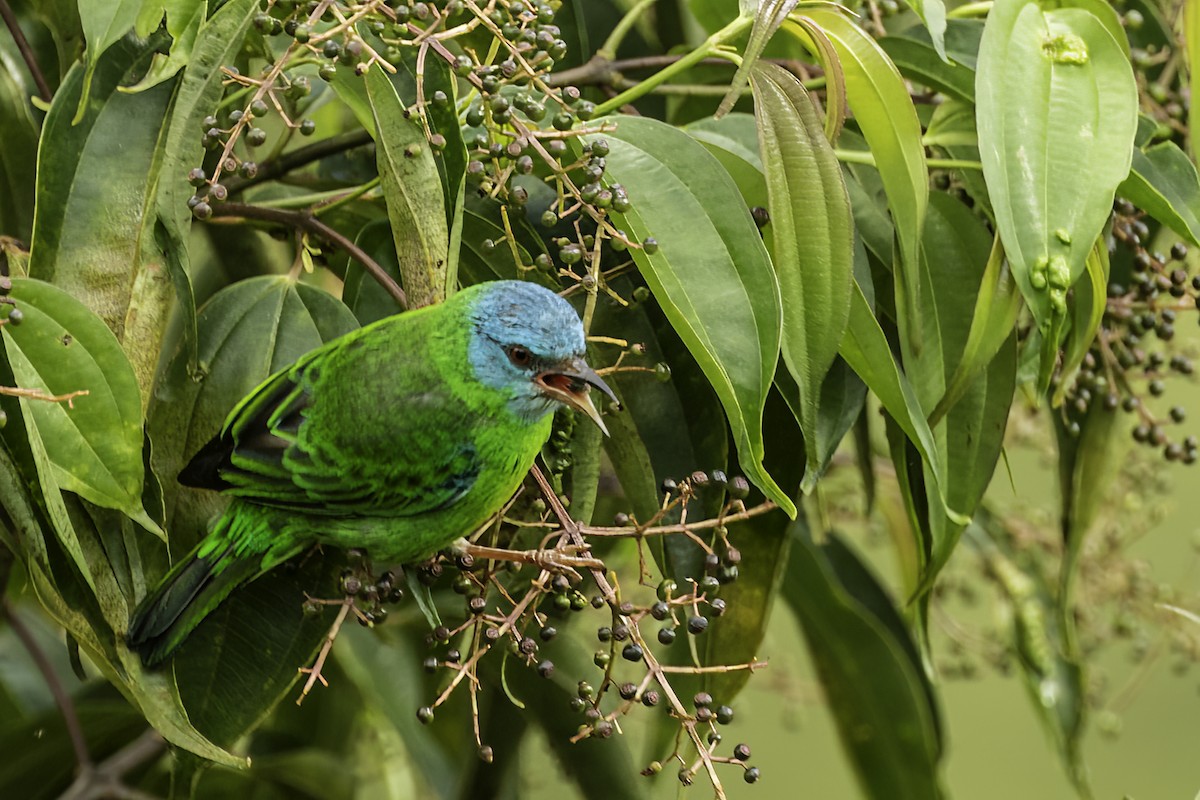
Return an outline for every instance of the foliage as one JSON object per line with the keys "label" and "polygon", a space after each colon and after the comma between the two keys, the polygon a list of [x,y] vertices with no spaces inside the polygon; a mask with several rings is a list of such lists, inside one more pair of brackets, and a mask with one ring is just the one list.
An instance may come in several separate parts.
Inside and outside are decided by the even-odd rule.
{"label": "foliage", "polygon": [[[928,798],[942,795],[941,685],[929,634],[950,559],[969,543],[1012,617],[1005,643],[1080,795],[1091,793],[1078,742],[1088,726],[1087,649],[1075,591],[1125,450],[1122,413],[1137,417],[1133,439],[1175,462],[1196,462],[1197,440],[1172,433],[1184,409],[1155,410],[1167,373],[1192,374],[1192,362],[1169,349],[1176,317],[1200,292],[1184,242],[1156,253],[1160,233],[1200,245],[1200,187],[1185,97],[1196,74],[1173,33],[1174,5],[1094,0],[840,5],[790,0],[224,0],[0,1],[0,267],[0,585],[13,632],[35,653],[20,596],[32,597],[66,636],[78,674],[95,678],[64,704],[62,725],[18,712],[0,728],[0,742],[35,726],[82,767],[45,766],[42,789],[92,798],[119,784],[172,795],[261,791],[267,796],[499,796],[513,787],[519,742],[540,729],[584,797],[635,797],[651,790],[635,772],[709,783],[721,798],[731,777],[757,782],[749,745],[722,738],[741,686],[760,667],[767,618],[780,598],[800,624],[850,763],[866,796]],[[610,437],[564,413],[523,489],[477,543],[525,553],[523,564],[439,554],[421,565],[364,565],[358,553],[303,557],[243,588],[198,628],[168,670],[147,671],[123,643],[131,608],[203,533],[222,498],[176,485],[175,476],[244,394],[312,348],[357,327],[498,277],[538,281],[573,301],[589,335],[589,356],[622,400],[602,409]],[[1022,550],[1021,524],[989,503],[1014,407],[1036,406],[1054,434],[1063,505],[1040,550]],[[901,502],[889,518],[901,572],[890,590],[832,526],[831,493],[860,486],[870,508],[880,483]],[[28,786],[28,769],[0,769],[0,795]],[[644,719],[646,754],[617,733]],[[373,631],[342,630],[352,617]]]}

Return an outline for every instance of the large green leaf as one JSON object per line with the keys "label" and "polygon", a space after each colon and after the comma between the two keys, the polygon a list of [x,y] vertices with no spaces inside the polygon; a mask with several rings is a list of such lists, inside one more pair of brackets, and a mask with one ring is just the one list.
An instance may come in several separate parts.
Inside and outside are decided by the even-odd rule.
{"label": "large green leaf", "polygon": [[1200,246],[1200,177],[1193,162],[1174,142],[1164,142],[1145,149],[1134,149],[1130,173],[1118,188],[1118,194],[1128,199],[1177,234]]}
{"label": "large green leaf", "polygon": [[[1105,24],[1090,12],[1077,7],[1043,11],[1035,1],[1011,0],[996,4],[988,18],[980,50],[976,83],[979,146],[984,175],[1012,272],[1034,316],[1045,333],[1060,325],[1066,313],[1066,291],[1083,272],[1087,256],[1109,217],[1115,190],[1128,174],[1137,120],[1137,90],[1128,58]],[[1058,336],[1050,332],[1042,371],[1053,358]]]}
{"label": "large green leaf", "polygon": [[618,226],[634,239],[656,238],[659,249],[652,253],[641,247],[632,249],[633,259],[671,322],[717,392],[733,430],[742,469],[750,479],[791,514],[795,507],[762,467],[762,411],[778,357],[781,311],[778,287],[764,245],[747,209],[729,201],[738,197],[737,188],[716,159],[685,132],[648,118],[622,117],[615,132],[608,135],[611,145],[606,171],[613,182],[624,185],[635,204],[628,212],[613,216]]}
{"label": "large green leaf", "polygon": [[921,126],[907,88],[899,72],[876,41],[838,11],[822,8],[806,8],[789,30],[818,28],[832,42],[844,75],[847,100],[879,170],[899,244],[898,258],[894,262],[897,315],[906,356],[919,355],[919,251],[928,198],[928,176],[921,136]]}
{"label": "large green leaf", "polygon": [[768,189],[773,261],[783,302],[782,356],[799,389],[799,421],[805,437],[808,468],[802,487],[809,492],[819,479],[822,455],[831,447],[820,439],[823,430],[819,423],[823,380],[833,363],[848,322],[853,278],[853,220],[840,165],[825,135],[818,113],[798,80],[780,67],[765,63],[751,74],[761,147]]}
{"label": "large green leaf", "polygon": [[117,340],[99,318],[63,290],[34,279],[14,279],[12,296],[25,317],[21,325],[5,324],[2,338],[19,387],[59,396],[83,390],[89,393],[67,402],[32,402],[28,407],[43,441],[58,485],[102,506],[122,510],[152,530],[157,528],[142,508],[143,479],[141,402],[135,376]]}
{"label": "large green leaf", "polygon": [[747,206],[767,208],[768,198],[762,162],[758,152],[757,125],[753,115],[741,113],[732,113],[719,120],[704,118],[688,125],[683,129],[699,141],[719,160],[736,184]]}
{"label": "large green leaf", "polygon": [[153,51],[147,42],[128,38],[112,46],[97,65],[82,117],[71,119],[85,86],[84,66],[78,65],[67,75],[46,118],[38,156],[37,184],[38,204],[30,256],[30,276],[54,283],[86,304],[102,318],[123,343],[144,394],[150,389],[173,295],[163,254],[153,233],[156,219],[152,212],[154,193],[162,163],[161,132],[173,93],[167,84],[135,96],[117,92],[119,83],[144,66]]}
{"label": "large green leaf", "polygon": [[887,593],[839,537],[831,533],[823,544],[817,544],[802,518],[792,526],[792,548],[783,592],[801,625],[845,749],[866,796],[880,800],[934,800],[942,795],[939,780],[941,745],[937,705],[914,642]]}
{"label": "large green leaf", "polygon": [[412,307],[424,306],[444,299],[447,292],[447,265],[449,237],[442,184],[432,150],[418,121],[409,118],[395,88],[382,69],[369,70],[365,78],[367,92],[375,123],[378,165],[405,289]]}

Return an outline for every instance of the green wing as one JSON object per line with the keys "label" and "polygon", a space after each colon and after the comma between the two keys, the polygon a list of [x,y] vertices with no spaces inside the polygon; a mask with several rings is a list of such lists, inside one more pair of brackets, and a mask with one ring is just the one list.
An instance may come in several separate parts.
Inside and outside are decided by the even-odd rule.
{"label": "green wing", "polygon": [[455,397],[431,360],[412,354],[423,349],[411,344],[405,358],[393,352],[395,337],[379,336],[350,335],[317,350],[263,383],[232,411],[221,433],[200,450],[179,477],[182,484],[218,490],[258,504],[311,514],[335,516],[410,516],[448,507],[467,494],[482,468],[474,443],[475,423],[459,398]]}

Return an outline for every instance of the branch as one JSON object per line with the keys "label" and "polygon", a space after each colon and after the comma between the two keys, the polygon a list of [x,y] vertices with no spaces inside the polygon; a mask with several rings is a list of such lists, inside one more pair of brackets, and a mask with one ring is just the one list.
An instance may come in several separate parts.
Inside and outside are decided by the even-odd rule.
{"label": "branch", "polygon": [[165,748],[165,743],[161,735],[150,729],[95,767],[86,769],[58,800],[158,800],[154,796],[125,785],[122,779],[125,774],[159,755]]}
{"label": "branch", "polygon": [[215,203],[212,207],[212,218],[225,217],[237,217],[275,223],[306,231],[325,238],[343,250],[363,266],[403,309],[409,308],[405,292],[387,272],[372,258],[349,239],[307,211],[294,211],[237,203]]}
{"label": "branch", "polygon": [[42,72],[32,49],[19,26],[18,22],[14,13],[6,0],[0,0],[0,14],[9,30],[31,74],[41,99],[48,103],[52,100],[52,92]]}
{"label": "branch", "polygon": [[0,386],[0,395],[4,395],[49,402],[66,402],[69,408],[74,409],[73,400],[78,397],[90,395],[89,390],[79,390],[59,395],[52,395],[36,389],[29,389],[18,387],[12,387]]}
{"label": "branch", "polygon": [[226,185],[231,196],[258,184],[277,178],[311,163],[364,145],[373,141],[370,133],[363,129],[328,138],[307,146],[294,150],[260,165],[257,174],[253,177],[231,181]]}
{"label": "branch", "polygon": [[0,607],[17,637],[30,655],[46,683],[64,719],[64,723],[70,739],[79,770],[83,773],[91,770],[93,764],[73,701],[58,677],[48,658],[28,628],[16,613],[10,601],[5,597]]}

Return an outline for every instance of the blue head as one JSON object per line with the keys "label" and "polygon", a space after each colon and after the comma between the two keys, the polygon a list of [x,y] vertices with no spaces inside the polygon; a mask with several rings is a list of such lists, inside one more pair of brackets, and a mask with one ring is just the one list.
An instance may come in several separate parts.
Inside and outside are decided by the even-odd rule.
{"label": "blue head", "polygon": [[586,413],[604,431],[604,426],[590,398],[589,387],[594,386],[615,400],[612,391],[585,362],[585,336],[578,314],[565,300],[547,289],[532,283],[520,281],[496,281],[482,286],[470,309],[472,332],[468,353],[476,377],[484,384],[505,394],[510,408],[518,416],[531,422],[540,419],[560,402]]}

